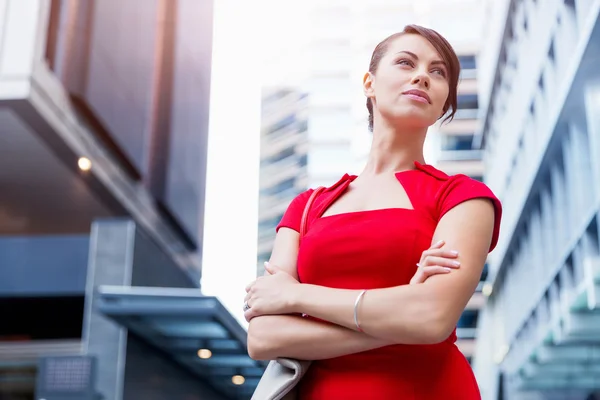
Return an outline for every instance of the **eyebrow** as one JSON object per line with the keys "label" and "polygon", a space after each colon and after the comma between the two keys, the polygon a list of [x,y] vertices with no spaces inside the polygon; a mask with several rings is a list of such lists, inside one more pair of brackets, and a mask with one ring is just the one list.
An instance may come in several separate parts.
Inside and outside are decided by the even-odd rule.
{"label": "eyebrow", "polygon": [[[409,51],[404,50],[399,52],[396,54],[404,53],[412,57],[417,60],[420,58],[415,54]],[[442,65],[447,68],[448,68],[447,63],[442,60],[436,60],[431,62],[432,65]]]}

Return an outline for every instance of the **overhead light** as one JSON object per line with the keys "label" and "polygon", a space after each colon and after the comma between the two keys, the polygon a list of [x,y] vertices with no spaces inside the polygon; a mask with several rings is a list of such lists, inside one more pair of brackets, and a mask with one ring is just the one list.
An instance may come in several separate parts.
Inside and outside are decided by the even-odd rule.
{"label": "overhead light", "polygon": [[212,352],[208,349],[199,349],[197,353],[199,358],[204,359],[208,359],[212,357]]}
{"label": "overhead light", "polygon": [[239,385],[243,385],[245,383],[245,379],[243,376],[239,375],[234,375],[232,378],[232,383],[239,386]]}
{"label": "overhead light", "polygon": [[488,297],[492,294],[493,288],[492,284],[488,282],[486,282],[483,286],[482,288],[482,292],[484,296]]}
{"label": "overhead light", "polygon": [[82,157],[78,159],[78,165],[79,169],[83,171],[87,171],[90,170],[92,165],[91,160],[86,157]]}

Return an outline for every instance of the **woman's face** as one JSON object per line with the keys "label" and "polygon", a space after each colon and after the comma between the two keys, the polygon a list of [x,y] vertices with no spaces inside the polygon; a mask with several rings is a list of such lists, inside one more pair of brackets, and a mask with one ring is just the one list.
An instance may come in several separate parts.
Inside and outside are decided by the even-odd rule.
{"label": "woman's face", "polygon": [[436,50],[427,39],[417,34],[404,34],[390,43],[386,53],[380,61],[375,74],[367,73],[364,80],[365,94],[370,97],[375,107],[384,118],[395,125],[400,124],[413,127],[427,127],[433,125],[443,114],[443,109],[449,93],[448,67]]}

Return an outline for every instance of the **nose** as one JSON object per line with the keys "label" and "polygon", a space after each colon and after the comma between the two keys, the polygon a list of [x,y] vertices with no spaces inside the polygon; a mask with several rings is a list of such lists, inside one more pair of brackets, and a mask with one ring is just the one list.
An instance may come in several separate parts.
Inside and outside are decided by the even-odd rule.
{"label": "nose", "polygon": [[420,72],[413,77],[412,82],[413,85],[421,85],[428,89],[429,89],[430,85],[430,79],[427,75]]}

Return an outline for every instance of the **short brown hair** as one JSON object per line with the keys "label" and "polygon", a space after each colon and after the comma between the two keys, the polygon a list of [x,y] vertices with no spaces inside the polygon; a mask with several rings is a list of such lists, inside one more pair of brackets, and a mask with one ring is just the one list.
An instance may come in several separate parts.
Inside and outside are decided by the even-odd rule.
{"label": "short brown hair", "polygon": [[[441,56],[448,68],[449,94],[443,109],[444,114],[451,108],[451,113],[445,117],[444,121],[451,121],[457,109],[457,94],[460,71],[460,63],[458,57],[450,44],[444,37],[434,30],[416,25],[407,25],[402,31],[391,35],[378,44],[374,49],[369,66],[369,72],[375,74],[381,60],[387,52],[389,45],[392,41],[405,34],[417,34],[428,40]],[[367,98],[366,106],[369,112],[369,130],[373,132],[373,107],[371,99]]]}

